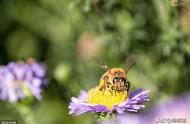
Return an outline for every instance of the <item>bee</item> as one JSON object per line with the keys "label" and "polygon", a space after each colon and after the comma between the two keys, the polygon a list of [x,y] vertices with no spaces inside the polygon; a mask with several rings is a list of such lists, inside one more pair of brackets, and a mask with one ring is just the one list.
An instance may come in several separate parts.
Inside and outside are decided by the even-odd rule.
{"label": "bee", "polygon": [[127,67],[125,69],[121,68],[109,68],[105,62],[103,61],[99,61],[95,58],[97,64],[106,71],[101,77],[100,79],[99,90],[101,91],[107,89],[107,88],[111,90],[109,91],[119,91],[117,92],[127,91],[128,93],[130,86],[130,82],[128,81],[127,74],[130,69],[135,65],[135,62],[134,61],[130,61],[132,60],[130,56],[130,58],[126,60],[128,61],[126,63]]}

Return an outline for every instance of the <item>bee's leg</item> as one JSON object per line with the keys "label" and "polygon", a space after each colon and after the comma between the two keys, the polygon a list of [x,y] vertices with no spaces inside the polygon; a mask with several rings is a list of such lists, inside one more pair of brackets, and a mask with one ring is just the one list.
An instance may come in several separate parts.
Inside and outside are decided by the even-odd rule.
{"label": "bee's leg", "polygon": [[100,87],[99,91],[100,89],[100,91],[104,90],[109,87],[108,82],[104,82],[104,85]]}
{"label": "bee's leg", "polygon": [[109,92],[113,94],[113,85],[109,82],[106,83],[107,87],[106,87],[109,91]]}
{"label": "bee's leg", "polygon": [[113,94],[113,90],[111,89],[109,89],[109,91],[112,95]]}
{"label": "bee's leg", "polygon": [[102,85],[99,89],[99,91],[101,91],[105,89],[104,85],[103,87]]}
{"label": "bee's leg", "polygon": [[128,92],[130,88],[130,82],[128,80],[126,84],[127,90]]}
{"label": "bee's leg", "polygon": [[100,91],[108,89],[112,94],[113,89],[112,91],[112,86],[113,88],[112,84],[110,82],[106,82],[105,81],[104,86],[100,87],[99,91],[100,89]]}
{"label": "bee's leg", "polygon": [[109,83],[108,80],[109,78],[106,74],[103,78],[102,82],[103,81],[102,85],[103,84],[103,86],[101,86],[99,90],[102,91],[104,88],[104,90],[109,87]]}

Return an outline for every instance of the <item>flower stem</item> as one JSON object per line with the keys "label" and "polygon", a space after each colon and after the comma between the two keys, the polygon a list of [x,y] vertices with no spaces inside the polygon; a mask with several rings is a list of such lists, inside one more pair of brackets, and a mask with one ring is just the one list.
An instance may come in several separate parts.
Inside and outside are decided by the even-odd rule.
{"label": "flower stem", "polygon": [[101,121],[102,120],[107,120],[111,118],[114,118],[115,116],[115,114],[113,113],[99,112],[101,113],[98,113],[96,117],[99,118],[97,119]]}
{"label": "flower stem", "polygon": [[35,121],[34,115],[29,106],[23,105],[17,105],[17,107],[16,108],[22,119],[24,120],[25,124],[37,124],[36,119]]}

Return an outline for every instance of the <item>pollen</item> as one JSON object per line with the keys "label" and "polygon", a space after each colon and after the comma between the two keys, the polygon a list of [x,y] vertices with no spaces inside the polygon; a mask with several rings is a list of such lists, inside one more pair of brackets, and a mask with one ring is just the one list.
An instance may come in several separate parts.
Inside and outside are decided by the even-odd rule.
{"label": "pollen", "polygon": [[113,106],[116,105],[117,105],[123,102],[127,99],[127,91],[124,91],[120,92],[112,90],[110,92],[110,89],[106,89],[101,91],[100,92],[99,87],[96,87],[88,91],[88,103],[95,105],[103,105],[107,107],[108,109],[112,110]]}

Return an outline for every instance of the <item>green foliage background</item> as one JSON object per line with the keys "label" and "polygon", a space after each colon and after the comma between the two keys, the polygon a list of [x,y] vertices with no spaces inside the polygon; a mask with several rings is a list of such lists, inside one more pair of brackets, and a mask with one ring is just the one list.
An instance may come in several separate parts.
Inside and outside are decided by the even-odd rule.
{"label": "green foliage background", "polygon": [[[47,67],[49,84],[44,90],[43,95],[43,100],[31,106],[36,119],[39,124],[46,124],[81,123],[86,124],[95,123],[95,117],[91,114],[87,114],[77,117],[68,116],[68,105],[72,96],[77,96],[82,88],[87,90],[99,84],[99,79],[104,71],[96,65],[90,56],[97,56],[106,60],[111,67],[124,67],[126,58],[131,55],[136,55],[137,65],[129,72],[128,77],[131,83],[132,90],[141,87],[145,89],[150,89],[151,100],[147,105],[147,109],[151,109],[151,106],[170,98],[190,91],[190,45],[189,32],[183,29],[181,22],[184,5],[174,6],[170,0],[109,0],[24,0],[0,0],[0,64],[6,64],[10,61],[26,60],[30,56],[44,63]],[[19,124],[24,123],[20,115],[6,103],[1,101],[0,104],[0,119],[9,119],[18,120]]]}

